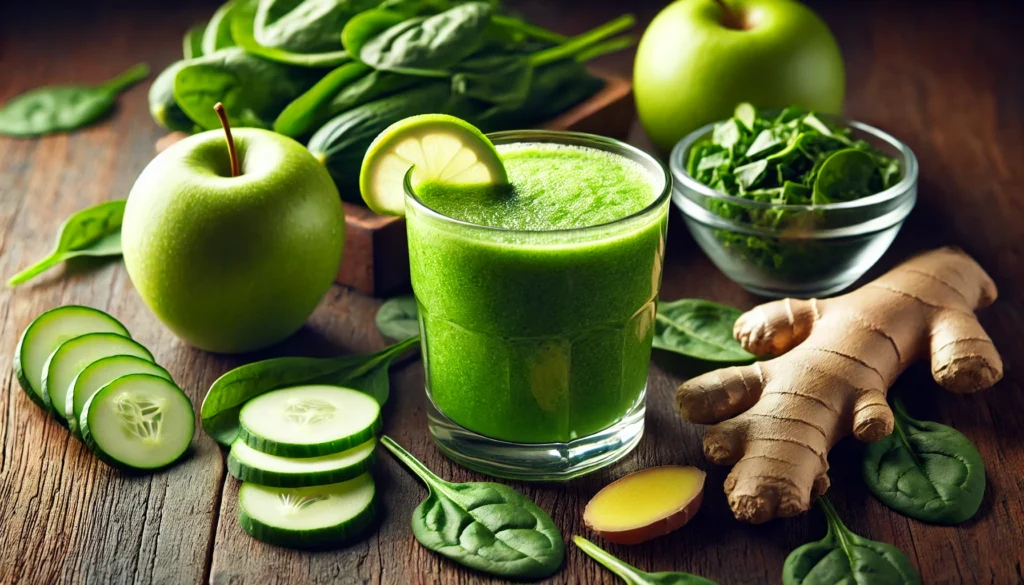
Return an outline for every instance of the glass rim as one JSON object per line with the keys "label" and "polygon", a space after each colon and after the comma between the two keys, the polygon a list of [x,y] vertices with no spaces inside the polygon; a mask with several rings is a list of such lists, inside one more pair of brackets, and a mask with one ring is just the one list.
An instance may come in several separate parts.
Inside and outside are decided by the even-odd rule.
{"label": "glass rim", "polygon": [[[673,190],[673,178],[670,169],[656,157],[632,145],[617,139],[583,132],[533,129],[499,131],[486,134],[487,138],[493,142],[519,139],[524,142],[523,138],[547,138],[551,140],[533,140],[537,142],[576,144],[557,140],[566,137],[595,144],[593,148],[626,156],[633,160],[638,159],[651,162],[656,169],[660,170],[664,183],[660,193],[650,204],[631,214],[604,223],[580,227],[548,230],[536,229],[517,229],[483,225],[447,216],[431,208],[420,199],[412,185],[412,166],[405,174],[403,181],[406,202],[411,201],[417,208],[431,217],[452,225],[503,234],[527,234],[531,235],[546,234],[555,236],[573,233],[588,233],[592,231],[603,231],[612,226],[640,219],[653,214],[670,200]],[[591,146],[591,144],[577,144],[581,146]],[[625,153],[609,150],[613,148]]]}
{"label": "glass rim", "polygon": [[[900,155],[905,167],[903,176],[899,182],[884,190],[857,200],[816,205],[796,204],[780,204],[768,202],[762,202],[731,195],[714,189],[698,181],[688,173],[684,162],[684,158],[696,142],[713,131],[714,127],[724,121],[716,121],[703,126],[687,135],[674,146],[670,154],[669,165],[673,176],[680,184],[704,197],[746,207],[761,209],[778,209],[788,211],[829,211],[858,209],[889,201],[906,195],[918,180],[918,163],[915,155],[908,145],[886,132],[867,124],[847,119],[841,116],[815,113],[817,115],[867,134],[893,147]],[[683,192],[687,199],[694,199]]]}

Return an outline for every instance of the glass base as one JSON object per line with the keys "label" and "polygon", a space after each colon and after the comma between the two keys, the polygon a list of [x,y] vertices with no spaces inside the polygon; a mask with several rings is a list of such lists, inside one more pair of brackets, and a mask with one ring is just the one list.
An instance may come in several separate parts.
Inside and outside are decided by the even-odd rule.
{"label": "glass base", "polygon": [[494,477],[527,481],[565,481],[597,470],[618,461],[635,448],[643,435],[646,387],[631,410],[617,423],[597,433],[564,443],[514,443],[485,436],[465,428],[449,419],[427,397],[428,423],[429,431],[440,450],[448,457],[460,465]]}

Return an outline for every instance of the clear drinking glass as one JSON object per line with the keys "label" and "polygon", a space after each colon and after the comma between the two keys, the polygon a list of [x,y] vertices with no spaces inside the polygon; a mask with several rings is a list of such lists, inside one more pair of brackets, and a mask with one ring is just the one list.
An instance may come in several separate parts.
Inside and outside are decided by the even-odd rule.
{"label": "clear drinking glass", "polygon": [[665,166],[648,154],[617,140],[580,133],[541,131],[510,131],[489,135],[496,145],[515,143],[552,143],[590,147],[626,157],[645,168],[658,197],[643,210],[604,225],[548,231],[511,230],[462,222],[429,209],[417,196],[406,175],[406,203],[412,283],[419,309],[428,402],[429,430],[440,449],[458,463],[494,476],[531,480],[560,480],[578,476],[618,460],[635,446],[643,433],[646,386],[658,293],[660,289],[672,179]]}

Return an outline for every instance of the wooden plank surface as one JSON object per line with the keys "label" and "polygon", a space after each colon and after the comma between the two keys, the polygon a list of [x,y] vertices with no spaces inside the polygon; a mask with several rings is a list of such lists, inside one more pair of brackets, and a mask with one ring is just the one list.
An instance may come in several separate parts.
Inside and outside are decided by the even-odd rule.
{"label": "wooden plank surface", "polygon": [[[919,367],[900,379],[913,413],[959,428],[977,445],[986,462],[988,483],[980,514],[962,527],[934,527],[901,517],[870,498],[856,470],[862,446],[848,439],[831,455],[832,501],[855,532],[899,546],[920,571],[925,583],[1024,583],[1024,335],[1024,71],[1019,61],[1020,3],[931,3],[849,2],[816,2],[815,6],[838,35],[848,66],[848,113],[903,138],[919,156],[922,180],[918,207],[878,270],[916,250],[939,243],[960,244],[990,271],[1000,287],[1001,299],[981,317],[1006,361],[1006,380],[981,396],[955,396],[941,391]],[[422,549],[411,536],[407,519],[426,491],[383,452],[376,473],[385,504],[381,525],[369,538],[342,550],[308,554],[270,547],[249,539],[235,522],[237,482],[225,477],[222,453],[208,437],[198,433],[187,461],[153,476],[128,476],[100,464],[21,393],[6,357],[0,360],[0,583],[433,583],[500,583],[463,569]],[[618,465],[565,485],[516,485],[551,513],[565,535],[584,534],[582,506],[603,484],[630,471],[665,463],[698,465],[709,471],[704,507],[686,528],[643,546],[608,548],[644,570],[687,570],[724,583],[780,583],[782,562],[792,549],[825,533],[820,513],[754,527],[733,521],[720,486],[728,470],[704,463],[701,451],[702,428],[682,422],[672,407],[673,388],[700,366],[658,355],[651,369],[647,431],[638,449]],[[60,220],[83,206],[125,195],[151,156],[153,141],[163,133],[148,119],[144,84],[126,95],[113,119],[75,135],[25,141],[0,138],[0,275],[6,276],[47,251]],[[101,261],[54,269],[33,285],[0,291],[0,357],[11,355],[21,330],[42,310],[72,302],[112,311],[155,354],[198,405],[213,379],[231,367],[267,355],[319,355],[375,349],[385,344],[371,325],[377,301],[338,287],[332,290],[303,331],[281,346],[255,356],[223,357],[196,351],[173,338],[142,305],[119,262]],[[105,79],[141,59],[159,69],[176,58],[185,26],[211,11],[203,4],[96,2],[60,7],[30,2],[0,19],[0,101],[43,83]],[[413,360],[393,370],[392,400],[385,410],[385,430],[442,476],[457,481],[481,478],[444,460],[426,436],[421,364]],[[663,297],[706,297],[746,308],[757,302],[713,269],[673,214]],[[547,2],[508,2],[540,22],[573,34],[617,14],[624,6],[614,1]],[[581,584],[617,582],[569,544],[564,569],[546,583]],[[646,22],[661,3],[652,0],[629,3]],[[628,74],[630,55],[605,58],[601,65]]]}

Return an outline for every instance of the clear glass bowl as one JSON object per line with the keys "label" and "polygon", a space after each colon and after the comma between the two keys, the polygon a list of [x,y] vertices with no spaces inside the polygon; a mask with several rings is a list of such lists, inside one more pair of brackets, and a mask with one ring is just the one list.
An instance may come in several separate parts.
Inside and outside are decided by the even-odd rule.
{"label": "clear glass bowl", "polygon": [[[897,184],[882,192],[854,201],[821,205],[785,205],[754,201],[725,194],[699,182],[687,173],[686,165],[692,145],[711,135],[715,124],[709,124],[688,135],[675,146],[670,157],[670,168],[674,181],[673,201],[682,212],[689,230],[699,245],[721,271],[750,292],[769,297],[807,297],[826,296],[845,289],[872,267],[890,245],[916,202],[918,175],[917,160],[910,148],[890,135],[869,125],[831,117],[835,123],[852,128],[854,137],[865,140],[880,151],[901,161],[902,177]],[[777,223],[770,228],[750,221],[758,217],[763,225],[768,215]]]}

